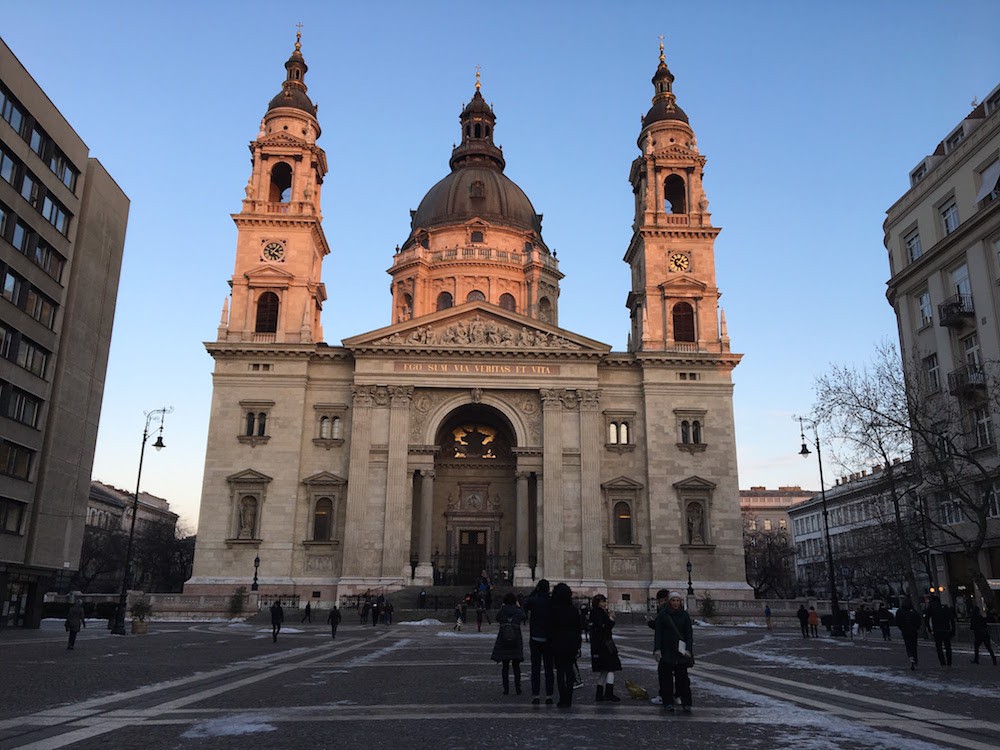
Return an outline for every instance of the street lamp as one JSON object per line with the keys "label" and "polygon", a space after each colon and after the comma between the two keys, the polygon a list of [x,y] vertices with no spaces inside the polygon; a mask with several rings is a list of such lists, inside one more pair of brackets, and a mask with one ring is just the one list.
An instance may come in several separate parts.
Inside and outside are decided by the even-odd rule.
{"label": "street lamp", "polygon": [[173,411],[172,406],[145,412],[146,420],[142,438],[135,494],[132,505],[132,515],[124,569],[118,606],[116,611],[112,634],[125,635],[124,621],[127,604],[127,595],[130,579],[132,552],[139,501],[140,486],[145,446],[148,440],[151,424],[158,420],[159,428],[158,434],[153,446],[157,451],[165,447],[162,436],[165,415]]}
{"label": "street lamp", "polygon": [[260,559],[258,554],[254,561],[254,574],[253,581],[251,587],[251,591],[256,591],[259,589],[258,582],[258,570],[260,563]]}
{"label": "street lamp", "polygon": [[[825,537],[827,552],[827,562],[830,590],[832,617],[832,636],[841,637],[845,635],[841,621],[839,604],[837,592],[830,533],[829,528],[828,511],[825,493],[820,443],[815,423],[813,423],[814,441],[819,468],[821,498]],[[809,456],[811,452],[807,446],[804,432],[803,419],[799,417],[800,426],[801,448],[799,454],[804,458]]]}
{"label": "street lamp", "polygon": [[695,592],[693,588],[691,576],[692,570],[692,564],[689,558],[686,564],[687,576],[688,574],[687,586],[687,592],[686,592],[688,596],[693,596]]}

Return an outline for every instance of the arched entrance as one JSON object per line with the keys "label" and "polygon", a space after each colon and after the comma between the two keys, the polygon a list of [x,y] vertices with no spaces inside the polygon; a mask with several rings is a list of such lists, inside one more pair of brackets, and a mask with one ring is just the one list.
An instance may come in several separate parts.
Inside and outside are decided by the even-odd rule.
{"label": "arched entrance", "polygon": [[440,447],[435,457],[434,472],[433,555],[434,583],[445,585],[473,585],[485,569],[498,584],[512,580],[514,562],[516,497],[514,448],[517,441],[513,427],[500,411],[486,404],[467,404],[457,408],[443,420],[434,443]]}

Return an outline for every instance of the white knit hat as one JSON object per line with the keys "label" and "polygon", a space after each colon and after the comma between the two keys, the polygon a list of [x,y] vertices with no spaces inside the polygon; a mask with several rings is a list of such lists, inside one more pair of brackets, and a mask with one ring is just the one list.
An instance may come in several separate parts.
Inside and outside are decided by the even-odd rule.
{"label": "white knit hat", "polygon": [[673,599],[675,598],[683,600],[682,596],[679,592],[675,591],[671,591],[669,594],[668,599]]}

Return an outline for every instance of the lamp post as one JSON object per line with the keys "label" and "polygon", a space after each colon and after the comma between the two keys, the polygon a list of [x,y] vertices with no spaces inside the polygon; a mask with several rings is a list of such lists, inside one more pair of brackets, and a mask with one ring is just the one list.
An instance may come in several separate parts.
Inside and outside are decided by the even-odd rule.
{"label": "lamp post", "polygon": [[165,415],[173,411],[172,406],[145,412],[146,420],[142,438],[135,494],[132,505],[132,514],[123,575],[119,601],[111,634],[125,635],[125,611],[127,607],[127,595],[130,578],[132,553],[139,500],[140,486],[145,447],[150,433],[150,428],[154,421],[158,421],[159,427],[158,434],[153,446],[158,451],[165,446],[162,436]]}
{"label": "lamp post", "polygon": [[251,591],[258,591],[259,588],[258,583],[258,570],[260,563],[260,559],[258,554],[254,561],[254,575],[253,580],[251,586]]}
{"label": "lamp post", "polygon": [[[813,423],[814,441],[819,469],[822,512],[824,523],[824,530],[827,552],[827,562],[830,590],[832,618],[832,636],[841,637],[845,635],[841,621],[834,566],[828,516],[820,443],[815,423]],[[801,448],[799,454],[804,458],[809,456],[811,452],[807,446],[804,432],[803,419],[799,417],[800,426]]]}
{"label": "lamp post", "polygon": [[689,558],[686,564],[686,569],[688,577],[687,584],[687,592],[686,592],[688,596],[693,596],[695,592],[693,588],[691,576],[692,570],[692,564]]}

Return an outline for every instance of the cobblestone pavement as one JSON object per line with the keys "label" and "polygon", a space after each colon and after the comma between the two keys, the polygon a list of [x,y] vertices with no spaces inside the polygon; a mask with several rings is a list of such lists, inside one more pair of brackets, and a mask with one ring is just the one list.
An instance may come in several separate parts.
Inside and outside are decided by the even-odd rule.
{"label": "cobblestone pavement", "polygon": [[630,700],[624,686],[626,678],[655,694],[655,664],[651,657],[651,630],[623,622],[615,629],[624,668],[617,678],[621,704],[596,703],[587,643],[580,662],[586,685],[576,692],[572,709],[531,705],[527,667],[522,696],[501,694],[499,667],[489,660],[496,626],[454,632],[450,623],[367,627],[344,623],[334,641],[325,626],[289,624],[273,644],[269,629],[257,625],[153,622],[146,636],[113,636],[99,626],[83,631],[72,652],[58,622],[37,631],[0,630],[0,748],[46,750],[61,748],[311,748],[454,748],[466,746],[553,748],[675,747],[758,748],[801,750],[853,748],[1000,748],[1000,671],[987,657],[975,666],[967,649],[957,649],[952,669],[939,667],[931,645],[921,642],[921,666],[910,672],[900,641],[803,639],[797,632],[746,627],[696,626],[697,666],[692,670],[694,713],[672,716],[647,700]]}

